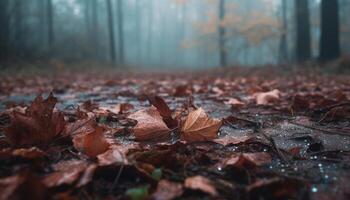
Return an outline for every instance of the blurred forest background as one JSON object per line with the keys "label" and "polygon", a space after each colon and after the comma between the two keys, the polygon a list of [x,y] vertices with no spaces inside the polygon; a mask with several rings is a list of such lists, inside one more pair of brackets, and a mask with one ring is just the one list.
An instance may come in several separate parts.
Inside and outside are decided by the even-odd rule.
{"label": "blurred forest background", "polygon": [[350,0],[184,0],[0,0],[0,61],[2,67],[7,67],[6,63],[35,63],[39,62],[68,64],[77,62],[108,63],[120,68],[127,66],[131,66],[147,68],[152,67],[166,67],[207,68],[217,66],[233,66],[240,65],[249,66],[288,63],[294,63],[306,61],[326,61],[333,60],[350,53]]}

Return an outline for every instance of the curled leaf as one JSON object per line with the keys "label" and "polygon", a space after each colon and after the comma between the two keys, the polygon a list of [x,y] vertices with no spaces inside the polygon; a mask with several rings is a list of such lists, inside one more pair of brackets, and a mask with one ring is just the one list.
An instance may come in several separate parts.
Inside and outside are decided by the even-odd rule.
{"label": "curled leaf", "polygon": [[165,180],[161,180],[158,184],[156,191],[152,195],[152,199],[157,200],[171,200],[181,196],[183,193],[183,189],[182,184],[172,182]]}
{"label": "curled leaf", "polygon": [[281,95],[281,93],[278,89],[274,89],[274,90],[267,92],[254,93],[253,97],[255,100],[257,105],[266,105],[279,99]]}
{"label": "curled leaf", "polygon": [[140,141],[157,141],[167,139],[170,137],[170,130],[164,122],[160,114],[156,108],[152,106],[152,107],[149,108],[144,110],[141,110],[130,115],[127,117],[137,121],[137,125],[133,128],[133,133],[135,137],[135,140]]}
{"label": "curled leaf", "polygon": [[89,131],[85,133],[79,134],[75,136],[74,135],[73,141],[74,147],[90,157],[94,157],[107,151],[110,145],[109,144],[106,139],[104,135],[105,130],[103,127],[97,126],[96,126],[94,130],[88,129]]}
{"label": "curled leaf", "polygon": [[198,190],[202,191],[213,196],[217,196],[218,194],[215,188],[209,179],[206,178],[202,176],[193,176],[195,177],[190,177],[185,180],[185,182],[184,186],[189,189]]}
{"label": "curled leaf", "polygon": [[203,109],[201,108],[200,108],[196,110],[191,112],[190,112],[182,127],[181,132],[181,138],[186,141],[192,142],[199,141],[209,141],[214,139],[218,137],[218,132],[222,124],[222,121],[217,119],[210,119]]}

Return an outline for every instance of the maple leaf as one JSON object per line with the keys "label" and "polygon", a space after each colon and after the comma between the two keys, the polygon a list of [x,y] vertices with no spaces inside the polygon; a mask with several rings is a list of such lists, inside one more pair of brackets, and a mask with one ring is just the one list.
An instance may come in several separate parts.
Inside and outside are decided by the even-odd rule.
{"label": "maple leaf", "polygon": [[156,141],[167,139],[170,137],[170,130],[164,122],[161,115],[160,114],[156,108],[152,106],[150,108],[138,111],[128,116],[128,118],[136,120],[138,122],[136,125],[133,129],[133,135],[135,136],[135,140],[140,141],[153,141],[158,140]]}
{"label": "maple leaf", "polygon": [[57,103],[57,99],[51,93],[45,101],[40,94],[36,98],[26,110],[24,114],[16,111],[10,112],[11,121],[10,125],[4,129],[4,134],[11,144],[22,147],[36,145],[46,145],[58,136],[63,130],[65,125],[65,121],[62,113],[58,111],[54,111],[55,104]]}
{"label": "maple leaf", "polygon": [[222,121],[217,119],[210,119],[203,109],[202,108],[198,108],[197,110],[190,112],[185,121],[182,127],[181,132],[181,138],[186,141],[192,142],[199,141],[206,141],[215,139],[218,135],[218,132],[222,124]]}
{"label": "maple leaf", "polygon": [[95,125],[91,125],[95,127],[93,129],[90,127],[83,130],[87,130],[87,132],[79,134],[73,137],[73,141],[74,147],[90,157],[96,157],[96,156],[105,152],[109,149],[110,144],[107,141],[104,135],[105,129],[105,128]]}
{"label": "maple leaf", "polygon": [[217,196],[218,194],[215,188],[209,179],[206,178],[202,176],[196,176],[192,177],[186,178],[184,185],[187,188],[195,190],[199,190],[203,192],[207,193],[213,196]]}
{"label": "maple leaf", "polygon": [[277,89],[267,92],[261,92],[253,94],[253,98],[255,99],[257,105],[266,105],[279,99],[281,95],[281,92]]}

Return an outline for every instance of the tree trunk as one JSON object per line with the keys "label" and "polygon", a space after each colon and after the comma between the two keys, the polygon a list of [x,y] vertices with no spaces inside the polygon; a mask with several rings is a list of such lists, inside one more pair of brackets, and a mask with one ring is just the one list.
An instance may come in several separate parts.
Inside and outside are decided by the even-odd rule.
{"label": "tree trunk", "polygon": [[124,22],[123,17],[123,7],[122,9],[123,4],[122,0],[118,0],[117,3],[118,1],[117,10],[118,8],[117,14],[118,12],[118,35],[119,53],[119,59],[120,65],[124,65],[124,34],[123,27],[124,29],[123,22]]}
{"label": "tree trunk", "polygon": [[[114,64],[116,61],[115,46],[115,42],[114,25],[114,19],[113,15],[112,4],[111,0],[106,0],[107,6],[108,24],[108,28],[110,43],[110,54],[111,62]],[[119,3],[119,0],[118,1]]]}
{"label": "tree trunk", "polygon": [[321,5],[321,30],[320,53],[320,61],[329,61],[338,58],[340,55],[340,45],[339,18],[339,10],[338,1],[336,0],[322,0]]}
{"label": "tree trunk", "polygon": [[308,4],[308,0],[295,0],[296,20],[296,56],[297,62],[303,62],[310,59],[311,57],[311,42],[310,23],[309,8]]}
{"label": "tree trunk", "polygon": [[225,28],[221,22],[223,22],[225,15],[225,0],[220,0],[219,5],[219,17],[220,21],[219,28],[219,42],[220,62],[220,66],[225,67],[227,66],[227,51],[225,45],[226,41],[225,34],[226,31]]}
{"label": "tree trunk", "polygon": [[48,37],[48,43],[49,51],[52,53],[53,46],[55,41],[54,32],[54,25],[53,16],[54,18],[53,9],[53,4],[52,0],[47,0],[47,19]]}
{"label": "tree trunk", "polygon": [[5,61],[8,59],[9,51],[9,20],[8,5],[8,1],[6,0],[0,0],[0,24],[2,25],[0,31],[0,63],[1,61]]}
{"label": "tree trunk", "polygon": [[279,63],[284,63],[288,61],[288,50],[287,33],[288,28],[287,15],[287,0],[282,0],[281,4],[282,20],[282,31],[280,41]]}

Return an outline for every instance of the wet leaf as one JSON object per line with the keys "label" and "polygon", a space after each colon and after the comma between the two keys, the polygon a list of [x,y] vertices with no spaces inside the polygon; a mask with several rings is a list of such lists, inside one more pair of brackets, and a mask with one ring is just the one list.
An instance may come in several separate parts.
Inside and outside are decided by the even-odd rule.
{"label": "wet leaf", "polygon": [[218,194],[215,188],[209,179],[206,178],[202,176],[196,176],[192,177],[186,178],[184,185],[186,188],[194,190],[199,190],[205,193],[209,194],[213,196],[217,196]]}
{"label": "wet leaf", "polygon": [[7,139],[14,145],[23,147],[35,145],[46,145],[53,141],[57,137],[58,137],[63,130],[65,125],[65,122],[62,113],[53,110],[57,101],[57,100],[51,93],[45,101],[41,96],[36,97],[36,98],[26,110],[24,114],[19,112],[14,111],[10,114],[11,122],[9,126],[4,129],[4,133]]}
{"label": "wet leaf", "polygon": [[94,157],[107,151],[110,145],[106,140],[105,136],[104,135],[105,130],[103,127],[97,126],[93,130],[89,129],[89,131],[74,136],[73,141],[74,147],[77,149],[90,157]]}
{"label": "wet leaf", "polygon": [[133,128],[133,135],[135,136],[135,140],[140,141],[159,141],[167,139],[171,138],[170,137],[170,130],[164,122],[161,116],[156,108],[152,106],[152,107],[149,108],[144,110],[141,110],[128,116],[128,118],[134,119],[138,122],[136,126]]}
{"label": "wet leaf", "polygon": [[158,184],[156,191],[152,194],[152,199],[157,200],[171,200],[181,196],[183,193],[183,189],[182,184],[172,182],[165,180],[161,180]]}
{"label": "wet leaf", "polygon": [[279,100],[280,96],[281,96],[281,92],[278,90],[277,89],[267,92],[262,92],[253,94],[253,97],[258,105],[266,105],[268,104],[276,101]]}
{"label": "wet leaf", "polygon": [[217,119],[210,119],[203,109],[201,108],[200,108],[196,110],[191,112],[190,112],[185,121],[182,127],[181,132],[181,138],[186,141],[190,142],[203,141],[209,141],[214,139],[218,137],[218,132],[222,124],[222,121]]}

